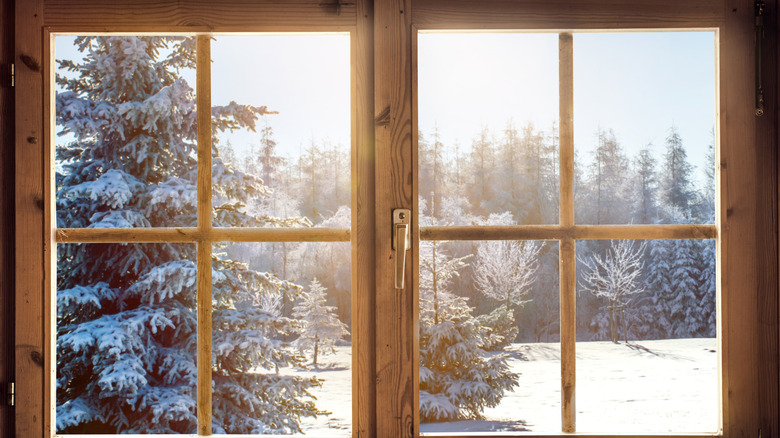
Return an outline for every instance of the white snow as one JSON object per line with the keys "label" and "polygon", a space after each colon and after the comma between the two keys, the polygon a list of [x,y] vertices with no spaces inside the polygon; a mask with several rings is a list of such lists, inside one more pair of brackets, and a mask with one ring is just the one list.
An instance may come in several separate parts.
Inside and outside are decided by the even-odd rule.
{"label": "white snow", "polygon": [[[643,341],[615,344],[608,342],[577,342],[577,432],[636,433],[691,432],[715,432],[719,428],[716,338]],[[423,424],[420,430],[425,433],[492,432],[502,431],[513,432],[525,430],[541,433],[560,433],[560,348],[558,343],[518,344],[510,346],[512,372],[520,373],[519,386],[504,397],[498,407],[485,409],[486,420]],[[349,346],[339,346],[334,355],[323,356],[321,369],[295,372],[324,379],[323,386],[313,391],[319,408],[330,411],[331,415],[303,420],[303,429],[307,436],[349,436],[351,429],[351,355]]]}

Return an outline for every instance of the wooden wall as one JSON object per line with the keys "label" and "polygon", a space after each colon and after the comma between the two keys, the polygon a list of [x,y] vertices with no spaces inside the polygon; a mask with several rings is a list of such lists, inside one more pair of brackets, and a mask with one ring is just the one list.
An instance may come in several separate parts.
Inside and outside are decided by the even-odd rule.
{"label": "wooden wall", "polygon": [[14,57],[13,25],[14,19],[13,0],[0,0],[0,67],[2,71],[0,75],[0,145],[0,392],[2,396],[0,402],[0,438],[10,438],[13,434],[13,409],[5,403],[5,384],[13,379],[14,357],[14,317],[13,292],[14,292],[12,259],[13,255],[13,219],[12,210],[14,189],[13,184],[13,170],[14,162],[13,145],[14,131],[13,102],[13,89],[9,87],[8,79],[9,73],[8,68]]}

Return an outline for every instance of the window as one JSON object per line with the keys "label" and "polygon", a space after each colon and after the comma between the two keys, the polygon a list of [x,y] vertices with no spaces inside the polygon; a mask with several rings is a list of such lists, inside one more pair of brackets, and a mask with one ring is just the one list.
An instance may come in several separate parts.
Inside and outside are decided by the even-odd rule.
{"label": "window", "polygon": [[[418,126],[418,97],[413,72],[417,67],[418,33],[435,30],[563,30],[564,34],[587,30],[717,29],[720,38],[716,49],[719,114],[715,118],[720,138],[718,217],[713,235],[711,225],[670,226],[677,238],[718,237],[720,309],[721,422],[724,436],[777,435],[777,248],[773,204],[777,178],[772,124],[753,115],[753,4],[705,0],[671,3],[619,1],[607,5],[594,1],[578,2],[391,0],[345,2],[299,1],[218,2],[126,2],[121,7],[90,1],[48,1],[16,3],[16,237],[16,427],[18,436],[52,436],[56,431],[55,307],[56,275],[52,270],[58,245],[101,245],[83,237],[99,231],[78,230],[55,234],[55,110],[52,57],[53,35],[193,35],[205,43],[214,35],[272,33],[349,33],[351,91],[351,216],[349,236],[352,265],[352,332],[363,339],[352,339],[352,432],[354,436],[375,437],[417,436],[420,432],[418,305],[422,256],[430,242],[454,238],[434,228],[427,228],[417,219],[416,200],[418,178],[413,145]],[[201,244],[194,252],[196,273],[207,292],[206,271],[198,267],[217,262],[205,243],[238,240],[268,242],[346,239],[342,231],[312,228],[288,231],[191,227],[191,234],[175,232],[166,227],[149,228],[141,233],[115,228],[100,232],[133,248],[150,242],[132,243],[134,236],[165,236],[173,247]],[[404,289],[395,288],[396,263],[402,253],[392,250],[392,211],[399,208],[412,209],[411,250],[406,256]],[[564,242],[538,250],[563,253],[560,283],[572,285],[577,235],[560,236],[546,224],[533,229],[531,233],[552,233],[548,238]],[[654,234],[638,235],[626,225],[572,225],[595,240],[613,238],[644,239],[670,236]],[[202,434],[208,434],[209,386],[205,373],[198,373],[195,388]],[[564,300],[563,321],[574,321],[574,302]],[[212,212],[199,207],[202,225],[208,223]],[[503,235],[484,235],[479,240],[506,239]],[[515,234],[511,238],[533,240],[531,234]],[[208,95],[206,88],[194,90],[198,98]],[[210,369],[211,360],[200,360],[201,369]],[[564,289],[563,298],[574,296],[573,288]],[[195,311],[206,321],[211,320],[203,309]],[[202,338],[212,332],[199,325]],[[201,188],[209,184],[208,178],[200,178]],[[764,48],[773,58],[776,47]]]}
{"label": "window", "polygon": [[[419,251],[420,399],[421,432],[482,432],[491,431],[623,433],[713,433],[719,430],[715,249],[715,236],[715,92],[714,31],[601,33],[423,32],[417,33],[418,135],[417,139]],[[688,97],[675,99],[683,89]]]}

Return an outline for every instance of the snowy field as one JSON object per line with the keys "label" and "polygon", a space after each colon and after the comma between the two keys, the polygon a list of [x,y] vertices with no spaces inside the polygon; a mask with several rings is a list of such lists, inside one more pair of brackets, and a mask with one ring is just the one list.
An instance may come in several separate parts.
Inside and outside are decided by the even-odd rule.
{"label": "snowy field", "polygon": [[[635,432],[639,433],[688,432],[715,432],[718,426],[718,396],[716,339],[681,339],[677,340],[640,341],[627,345],[608,342],[582,342],[577,344],[577,430],[581,432]],[[560,433],[560,349],[558,343],[513,344],[510,349],[512,371],[520,373],[519,386],[505,396],[499,406],[485,410],[485,420],[424,424],[420,427],[423,433],[446,432],[527,431],[545,433]],[[351,362],[350,347],[336,347],[337,354],[322,357],[320,370],[298,371],[325,379],[323,386],[315,391],[318,407],[330,411],[330,415],[304,421],[303,428],[308,436],[349,436],[351,427]]]}

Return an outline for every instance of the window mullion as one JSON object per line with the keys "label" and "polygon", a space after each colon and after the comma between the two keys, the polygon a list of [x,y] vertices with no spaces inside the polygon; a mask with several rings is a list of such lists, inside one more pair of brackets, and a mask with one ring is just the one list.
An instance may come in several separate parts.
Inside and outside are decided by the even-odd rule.
{"label": "window mullion", "polygon": [[559,71],[560,163],[560,225],[565,230],[570,230],[570,233],[560,240],[560,321],[561,363],[561,402],[562,428],[563,432],[572,432],[576,431],[575,374],[576,313],[575,300],[576,277],[575,270],[575,241],[573,237],[574,215],[573,177],[574,169],[573,124],[573,42],[571,33],[560,33],[559,38]]}
{"label": "window mullion", "polygon": [[212,405],[212,361],[212,267],[211,258],[212,246],[209,234],[212,228],[212,169],[211,158],[212,140],[211,117],[211,72],[210,35],[198,35],[197,41],[196,90],[197,112],[197,164],[198,228],[204,238],[198,241],[197,258],[197,406],[198,435],[211,435]]}

